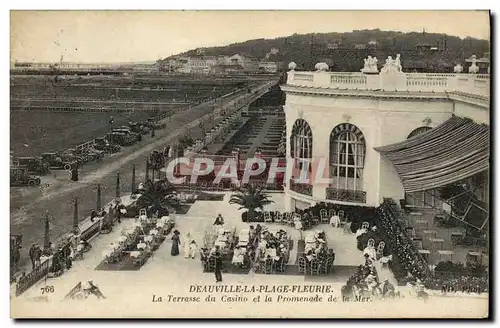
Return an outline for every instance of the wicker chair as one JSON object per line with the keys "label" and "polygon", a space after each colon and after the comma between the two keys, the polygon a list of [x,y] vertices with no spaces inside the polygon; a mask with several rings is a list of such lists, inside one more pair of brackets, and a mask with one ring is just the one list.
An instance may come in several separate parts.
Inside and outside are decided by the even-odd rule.
{"label": "wicker chair", "polygon": [[308,274],[311,275],[319,275],[320,273],[320,267],[321,267],[320,263],[317,259],[313,259],[310,263],[309,267],[309,271]]}
{"label": "wicker chair", "polygon": [[306,274],[306,267],[307,267],[306,263],[306,259],[302,256],[298,258],[298,273],[301,274]]}
{"label": "wicker chair", "polygon": [[272,219],[270,213],[271,212],[266,211],[264,213],[263,211],[264,221],[264,222],[271,223],[272,223]]}
{"label": "wicker chair", "polygon": [[320,212],[320,221],[321,223],[325,223],[328,224],[329,222],[328,211],[327,213],[326,209],[321,209]]}
{"label": "wicker chair", "polygon": [[336,211],[334,209],[330,209],[328,214],[330,215],[328,215],[330,218],[336,215]]}
{"label": "wicker chair", "polygon": [[283,217],[282,213],[278,212],[277,211],[275,218],[275,223],[281,224],[283,221]]}

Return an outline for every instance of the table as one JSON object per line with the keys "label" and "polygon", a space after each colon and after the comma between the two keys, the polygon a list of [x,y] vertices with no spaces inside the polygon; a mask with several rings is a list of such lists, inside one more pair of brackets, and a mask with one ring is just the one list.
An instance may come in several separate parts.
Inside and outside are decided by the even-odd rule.
{"label": "table", "polygon": [[472,251],[468,252],[467,256],[468,260],[470,258],[476,261],[480,259],[482,259],[483,255],[482,252],[481,252]]}
{"label": "table", "polygon": [[425,229],[428,229],[428,221],[423,219],[417,219],[415,222],[415,224],[418,230],[419,229],[422,227]]}
{"label": "table", "polygon": [[444,239],[438,238],[429,238],[429,241],[433,244],[438,244],[438,249],[441,250],[442,250],[444,242]]}
{"label": "table", "polygon": [[437,234],[437,231],[435,230],[423,230],[422,233],[424,234],[425,238],[436,238]]}
{"label": "table", "polygon": [[438,250],[439,258],[441,262],[442,260],[442,256],[450,256],[450,261],[452,261],[454,253],[453,251],[447,250]]}
{"label": "table", "polygon": [[421,254],[422,254],[422,255],[427,262],[429,261],[430,251],[425,249],[421,249],[417,251]]}

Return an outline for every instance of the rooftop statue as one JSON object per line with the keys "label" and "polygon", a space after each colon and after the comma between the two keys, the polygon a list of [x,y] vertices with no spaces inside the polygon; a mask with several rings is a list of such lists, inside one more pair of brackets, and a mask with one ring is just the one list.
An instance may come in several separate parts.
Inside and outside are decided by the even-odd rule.
{"label": "rooftop statue", "polygon": [[456,64],[458,65],[454,66],[454,73],[462,73],[463,71],[463,66],[460,64]]}
{"label": "rooftop statue", "polygon": [[378,73],[377,63],[378,61],[376,57],[367,56],[369,57],[366,59],[364,59],[364,67],[361,71],[361,72],[366,73]]}
{"label": "rooftop statue", "polygon": [[479,68],[476,64],[477,60],[476,59],[476,55],[473,55],[471,59],[472,59],[472,63],[470,67],[469,68],[469,73],[473,74],[477,74],[479,72]]}
{"label": "rooftop statue", "polygon": [[388,56],[388,57],[385,64],[381,70],[381,73],[401,73],[402,71],[401,61],[400,54],[397,54],[396,59],[392,59],[392,56]]}
{"label": "rooftop statue", "polygon": [[316,71],[326,71],[330,68],[329,67],[326,63],[322,62],[318,63],[315,66]]}

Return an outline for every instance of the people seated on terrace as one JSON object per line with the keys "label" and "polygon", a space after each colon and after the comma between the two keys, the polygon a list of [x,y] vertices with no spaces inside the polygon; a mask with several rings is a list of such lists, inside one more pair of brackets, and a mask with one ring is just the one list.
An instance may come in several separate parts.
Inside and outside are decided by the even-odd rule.
{"label": "people seated on terrace", "polygon": [[369,244],[365,249],[364,248],[363,254],[370,256],[369,257],[372,261],[376,261],[377,257],[377,255],[376,250],[374,246]]}
{"label": "people seated on terrace", "polygon": [[365,266],[371,268],[373,267],[373,260],[371,259],[369,254],[365,253],[364,255],[365,261]]}
{"label": "people seated on terrace", "polygon": [[378,284],[377,279],[374,272],[372,270],[365,280],[367,286],[369,291],[372,291],[373,289],[373,288],[377,287]]}
{"label": "people seated on terrace", "polygon": [[91,212],[90,219],[91,222],[94,222],[94,220],[97,216],[97,212],[94,208]]}
{"label": "people seated on terrace", "polygon": [[356,238],[366,233],[367,233],[367,229],[360,227],[356,232]]}
{"label": "people seated on terrace", "polygon": [[243,266],[245,253],[246,253],[244,249],[238,246],[236,247],[235,247],[232,260],[232,263],[239,266]]}
{"label": "people seated on terrace", "polygon": [[393,298],[395,295],[395,289],[393,285],[389,282],[388,278],[385,278],[383,284],[382,289],[382,293],[384,297],[386,297]]}
{"label": "people seated on terrace", "polygon": [[145,250],[147,246],[147,245],[142,239],[137,245],[137,249],[140,250]]}
{"label": "people seated on terrace", "polygon": [[309,260],[309,262],[313,260],[315,257],[313,250],[309,250],[307,253],[306,258],[308,262]]}
{"label": "people seated on terrace", "polygon": [[340,218],[336,213],[336,212],[334,212],[335,214],[330,218],[330,225],[333,227],[338,228],[340,225]]}

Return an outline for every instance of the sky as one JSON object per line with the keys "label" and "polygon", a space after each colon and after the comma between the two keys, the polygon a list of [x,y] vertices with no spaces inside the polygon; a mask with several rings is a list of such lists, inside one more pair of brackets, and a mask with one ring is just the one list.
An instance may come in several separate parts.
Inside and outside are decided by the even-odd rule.
{"label": "sky", "polygon": [[98,63],[152,61],[199,47],[221,46],[258,38],[272,38],[294,34],[338,32],[345,32],[362,29],[373,29],[390,30],[406,32],[425,30],[430,33],[444,33],[464,38],[468,36],[488,40],[490,36],[489,13],[485,11],[12,11],[10,25],[11,61],[58,62],[62,56],[64,61]]}

